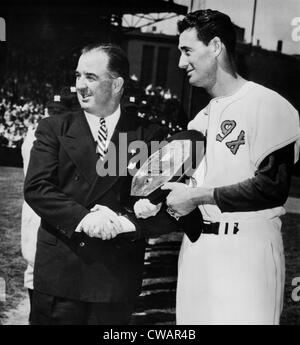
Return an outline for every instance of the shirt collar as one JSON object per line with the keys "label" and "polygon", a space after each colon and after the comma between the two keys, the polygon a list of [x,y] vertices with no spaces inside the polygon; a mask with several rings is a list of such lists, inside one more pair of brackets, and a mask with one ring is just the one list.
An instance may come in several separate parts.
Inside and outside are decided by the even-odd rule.
{"label": "shirt collar", "polygon": [[[119,105],[115,112],[114,112],[110,115],[106,116],[105,119],[106,123],[113,123],[118,121],[120,116],[121,111],[120,109],[120,105]],[[99,123],[99,118],[101,118],[97,115],[92,114],[85,111],[84,112],[84,113],[88,121],[95,122]]]}
{"label": "shirt collar", "polygon": [[[110,140],[115,129],[117,123],[120,117],[121,112],[120,105],[119,105],[115,112],[110,115],[105,117],[106,126],[107,126],[108,135],[107,139]],[[96,140],[99,127],[100,121],[99,122],[100,117],[96,115],[88,113],[84,111],[84,113],[94,138]]]}

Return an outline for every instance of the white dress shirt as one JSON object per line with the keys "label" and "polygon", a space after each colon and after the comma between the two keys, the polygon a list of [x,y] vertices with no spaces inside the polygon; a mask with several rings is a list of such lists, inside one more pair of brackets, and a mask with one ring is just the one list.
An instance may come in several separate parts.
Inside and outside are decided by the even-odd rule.
{"label": "white dress shirt", "polygon": [[[121,111],[119,106],[115,112],[110,115],[106,117],[104,117],[106,124],[107,130],[107,134],[106,147],[108,147],[108,145],[111,139],[116,126],[118,121],[119,120]],[[86,112],[84,112],[89,126],[92,134],[95,141],[97,141],[99,126],[100,128],[100,118],[101,116],[94,115]]]}
{"label": "white dress shirt", "polygon": [[[116,126],[119,120],[121,112],[120,107],[119,105],[117,109],[114,113],[110,115],[105,117],[105,120],[107,129],[107,133],[106,148],[107,148],[109,144]],[[92,134],[95,141],[97,141],[99,126],[100,128],[100,118],[101,116],[94,115],[86,112],[84,112],[87,121]],[[119,220],[124,230],[124,232],[131,232],[136,230],[134,224],[127,219],[126,217],[120,216],[119,215]],[[84,217],[78,225],[75,231],[80,233],[81,229],[81,225],[85,217]]]}

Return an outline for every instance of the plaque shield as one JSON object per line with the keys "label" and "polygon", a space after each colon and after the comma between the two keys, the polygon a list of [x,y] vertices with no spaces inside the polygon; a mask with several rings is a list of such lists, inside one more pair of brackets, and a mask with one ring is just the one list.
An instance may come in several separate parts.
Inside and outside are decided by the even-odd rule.
{"label": "plaque shield", "polygon": [[184,162],[186,162],[189,158],[191,147],[191,142],[188,140],[175,140],[167,144],[157,151],[153,153],[137,172],[133,178],[132,182],[131,195],[138,197],[148,197],[165,183],[173,179],[179,180],[183,175]]}
{"label": "plaque shield", "polygon": [[192,131],[181,132],[171,137],[167,140],[165,145],[151,155],[143,164],[133,177],[131,187],[131,196],[137,198],[147,198],[153,203],[158,203],[165,200],[164,199],[168,193],[168,191],[163,191],[159,188],[166,182],[184,182],[185,178],[191,176],[193,169],[197,168],[201,161],[204,155],[204,136],[199,132],[190,130]]}
{"label": "plaque shield", "polygon": [[[181,132],[169,138],[165,145],[151,155],[143,164],[133,177],[131,187],[131,196],[135,199],[146,198],[150,200],[154,205],[164,201],[169,193],[169,190],[161,190],[161,186],[167,182],[185,182],[186,178],[191,177],[194,170],[198,167],[204,156],[204,146],[205,138],[199,131],[190,130],[190,131]],[[169,215],[177,219],[180,227],[182,228],[192,242],[195,242],[199,237],[201,233],[203,219],[200,211],[198,207],[188,215],[179,218],[172,211],[174,210],[164,207]],[[155,223],[155,218],[152,222]]]}

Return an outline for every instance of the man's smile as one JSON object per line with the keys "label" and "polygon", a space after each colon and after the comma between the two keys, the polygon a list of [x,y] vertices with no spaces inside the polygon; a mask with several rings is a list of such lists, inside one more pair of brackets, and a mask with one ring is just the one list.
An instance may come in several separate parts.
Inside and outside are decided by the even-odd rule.
{"label": "man's smile", "polygon": [[84,92],[79,92],[79,94],[83,102],[88,101],[92,96],[92,94]]}
{"label": "man's smile", "polygon": [[194,68],[189,68],[191,69],[186,70],[187,75],[190,76],[191,74],[194,70]]}

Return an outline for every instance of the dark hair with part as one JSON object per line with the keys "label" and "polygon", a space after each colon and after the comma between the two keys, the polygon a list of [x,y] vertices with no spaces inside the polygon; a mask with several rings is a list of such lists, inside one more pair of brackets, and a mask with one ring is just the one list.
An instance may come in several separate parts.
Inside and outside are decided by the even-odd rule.
{"label": "dark hair with part", "polygon": [[231,20],[229,16],[221,12],[215,10],[208,9],[204,10],[200,10],[193,12],[187,14],[182,20],[177,23],[179,33],[181,34],[184,31],[192,28],[196,28],[198,39],[206,45],[215,37],[219,37],[225,46],[230,59],[234,59],[235,55],[236,37],[236,33],[234,25]]}
{"label": "dark hair with part", "polygon": [[124,83],[127,84],[129,77],[129,62],[127,57],[125,53],[119,46],[112,44],[104,44],[99,43],[95,44],[92,44],[84,47],[81,51],[82,55],[92,51],[100,51],[106,53],[109,59],[108,64],[108,70],[110,74],[114,77],[121,77],[124,79]]}

